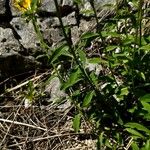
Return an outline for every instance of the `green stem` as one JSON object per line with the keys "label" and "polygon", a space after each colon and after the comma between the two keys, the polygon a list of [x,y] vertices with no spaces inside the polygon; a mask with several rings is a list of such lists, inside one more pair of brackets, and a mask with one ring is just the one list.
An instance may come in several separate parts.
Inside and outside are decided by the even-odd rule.
{"label": "green stem", "polygon": [[97,88],[96,88],[88,75],[85,70],[82,66],[82,65],[79,60],[72,46],[72,43],[69,37],[67,36],[64,25],[63,24],[60,11],[58,1],[56,0],[54,0],[56,8],[57,15],[60,23],[61,28],[63,32],[64,37],[69,47],[70,51],[70,52],[73,56],[76,62],[83,74],[86,79],[89,83],[93,89],[97,91]]}
{"label": "green stem", "polygon": [[100,36],[100,37],[102,40],[103,42],[103,38],[101,33],[101,29],[99,25],[99,22],[96,9],[94,3],[94,1],[92,0],[90,0],[90,3],[92,8],[94,12],[94,16],[96,20],[97,28],[96,29]]}
{"label": "green stem", "polygon": [[139,1],[138,12],[138,17],[139,31],[139,46],[141,46],[142,32],[142,19],[143,11],[142,10],[143,0],[141,0]]}
{"label": "green stem", "polygon": [[37,23],[37,20],[35,16],[33,16],[32,19],[32,23],[34,27],[34,29],[40,41],[41,47],[45,49],[48,55],[48,51],[50,48],[44,41],[43,36],[40,30],[40,28]]}
{"label": "green stem", "polygon": [[99,101],[99,98],[101,102],[100,105],[102,106],[97,106],[98,108],[96,109],[99,109],[101,107],[103,110],[104,108],[104,111],[110,114],[112,114],[112,112],[104,98],[104,97],[100,92],[98,88],[96,87],[91,79],[88,75],[79,59],[75,52],[73,46],[72,48],[72,44],[65,31],[65,28],[63,24],[60,11],[59,7],[58,2],[57,0],[54,0],[55,4],[56,10],[60,24],[61,28],[63,32],[64,37],[69,47],[70,51],[70,52],[73,56],[77,65],[78,65],[82,73],[85,78],[85,80],[89,83],[91,87],[95,92],[97,96],[96,100]]}
{"label": "green stem", "polygon": [[143,11],[142,10],[143,0],[139,0],[138,9],[138,18],[136,22],[136,33],[134,47],[133,57],[132,70],[132,81],[133,91],[135,89],[134,82],[134,72],[135,68],[134,70],[134,64],[135,54],[137,50],[137,46],[136,48],[137,44],[139,46],[141,46],[142,30],[142,17]]}

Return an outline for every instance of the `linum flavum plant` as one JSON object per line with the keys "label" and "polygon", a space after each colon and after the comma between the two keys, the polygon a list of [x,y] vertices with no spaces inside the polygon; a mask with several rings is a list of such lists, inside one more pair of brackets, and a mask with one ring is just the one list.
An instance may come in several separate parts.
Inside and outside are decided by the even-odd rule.
{"label": "linum flavum plant", "polygon": [[[143,6],[143,0],[125,0],[124,4],[121,8],[117,6],[116,13],[113,18],[109,18],[102,24],[100,30],[83,33],[79,41],[76,45],[72,45],[71,40],[68,35],[62,20],[57,0],[54,0],[61,28],[64,35],[65,43],[60,43],[60,46],[56,47],[49,55],[49,65],[53,68],[60,78],[62,82],[62,89],[68,94],[70,99],[76,110],[74,119],[73,120],[73,127],[76,132],[80,132],[80,126],[83,118],[86,118],[90,123],[98,140],[97,145],[98,149],[102,150],[109,149],[117,150],[121,149],[144,150],[150,150],[150,103],[150,72],[148,68],[150,67],[150,51],[149,53],[150,45],[150,38],[149,33],[145,35],[142,32],[142,21],[144,18],[142,6]],[[41,41],[41,45],[47,45],[45,44],[36,21],[35,11],[31,11],[31,18],[36,31]],[[91,70],[86,68],[86,64],[87,62],[98,65],[101,70],[99,74],[96,74],[96,69]],[[86,52],[91,44],[94,43],[99,45],[96,47],[92,46],[89,56]],[[32,4],[30,0],[30,6],[23,3],[26,7],[27,6],[25,10],[32,9]],[[97,25],[99,28],[99,21],[95,10],[94,12]],[[35,96],[31,88],[31,90],[30,97]],[[81,1],[74,0],[79,6]],[[134,5],[133,9],[128,6],[132,3]],[[33,4],[37,4],[37,0],[32,0]],[[61,65],[59,72],[56,68]],[[92,9],[95,9],[91,0]]]}

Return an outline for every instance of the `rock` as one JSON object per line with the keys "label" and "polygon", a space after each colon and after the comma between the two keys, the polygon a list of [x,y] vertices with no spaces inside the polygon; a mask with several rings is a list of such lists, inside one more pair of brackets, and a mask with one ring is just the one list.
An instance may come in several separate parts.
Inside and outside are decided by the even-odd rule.
{"label": "rock", "polygon": [[11,53],[11,51],[14,51],[19,52],[20,50],[20,45],[18,41],[14,38],[14,33],[13,35],[12,29],[7,28],[5,29],[0,27],[0,55],[2,55],[6,53]]}
{"label": "rock", "polygon": [[44,54],[44,50],[41,49],[40,44],[40,42],[34,30],[33,23],[32,25],[31,20],[28,24],[23,18],[17,17],[18,18],[13,18],[13,21],[12,19],[11,24],[14,28],[18,34],[21,38],[20,40],[19,38],[20,43],[24,48],[26,52],[24,52],[25,55],[29,55],[36,56],[37,53],[42,53],[42,50],[43,52]]}
{"label": "rock", "polygon": [[[42,1],[41,5],[39,9],[44,11],[51,12],[56,12],[55,3],[54,5],[54,0],[42,0]],[[60,1],[62,0],[58,0],[59,5],[60,3]]]}
{"label": "rock", "polygon": [[[0,59],[1,63],[0,65],[1,77],[7,77],[10,75],[21,73],[27,70],[34,69],[39,66],[40,66],[40,62],[35,61],[35,58],[40,55],[45,54],[45,49],[40,47],[40,42],[35,32],[31,20],[28,24],[20,15],[23,14],[13,6],[13,0],[0,0],[0,20],[5,23],[0,22],[0,29]],[[38,22],[45,41],[51,49],[55,45],[60,41],[64,39],[63,35],[57,15],[55,5],[53,0],[42,0],[39,8],[38,17]],[[71,37],[74,45],[79,39],[81,34],[89,29],[93,28],[96,23],[94,18],[90,18],[90,21],[84,19],[78,14],[77,18],[77,10],[73,4],[73,0],[58,0],[61,12],[62,19],[65,26],[71,27]],[[102,10],[103,5],[109,3],[114,3],[116,0],[95,0],[96,8]],[[87,6],[85,5],[79,8],[79,13],[81,13],[81,8],[83,9],[90,8],[88,0],[84,0],[84,4],[88,4]],[[106,15],[106,12],[102,12],[99,17]],[[38,60],[42,62],[39,58]],[[7,66],[6,68],[3,66]]]}
{"label": "rock", "polygon": [[58,109],[60,109],[65,110],[71,106],[71,103],[69,99],[67,94],[62,90],[61,89],[61,83],[58,77],[54,77],[54,79],[53,77],[47,85],[46,85],[45,89],[45,93],[49,95],[50,97],[50,98],[47,102],[49,103],[56,104]]}
{"label": "rock", "polygon": [[1,0],[0,3],[0,16],[4,16],[6,12],[5,3],[6,0]]}
{"label": "rock", "polygon": [[3,79],[7,78],[11,76],[26,72],[28,71],[37,69],[40,65],[40,63],[35,61],[36,60],[32,57],[26,57],[19,54],[15,52],[10,52],[12,53],[7,53],[0,55],[0,82]]}
{"label": "rock", "polygon": [[58,43],[60,41],[64,38],[63,35],[62,31],[60,30],[62,29],[56,28],[57,29],[52,28],[50,30],[49,28],[50,35],[51,33],[51,38],[54,44]]}
{"label": "rock", "polygon": [[48,82],[45,88],[45,93],[49,94],[52,100],[53,99],[62,98],[66,96],[65,92],[59,88],[61,88],[61,83],[58,77],[55,77],[51,79],[49,83]]}
{"label": "rock", "polygon": [[[44,11],[51,12],[56,12],[56,10],[54,0],[42,0],[41,7],[39,9]],[[58,0],[58,2],[59,6],[64,5],[72,6],[73,4],[73,0]]]}

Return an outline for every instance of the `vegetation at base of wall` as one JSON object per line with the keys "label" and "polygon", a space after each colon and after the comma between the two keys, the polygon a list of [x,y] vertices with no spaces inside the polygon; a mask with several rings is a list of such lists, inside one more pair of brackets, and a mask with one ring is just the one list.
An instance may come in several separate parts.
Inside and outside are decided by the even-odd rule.
{"label": "vegetation at base of wall", "polygon": [[[54,0],[57,12],[57,14],[64,37],[63,42],[59,43],[55,49],[50,48],[44,41],[38,25],[36,15],[37,7],[35,7],[37,2],[33,3],[31,9],[24,13],[24,17],[26,17],[28,21],[32,20],[36,32],[41,42],[41,46],[45,49],[45,54],[47,58],[47,63],[53,68],[55,76],[59,77],[61,83],[61,87],[67,94],[71,103],[74,107],[74,112],[73,127],[75,132],[80,132],[80,126],[83,119],[89,122],[92,127],[93,133],[97,139],[97,149],[128,149],[137,150],[139,149],[146,150],[150,149],[150,88],[150,72],[149,68],[150,60],[150,36],[145,27],[144,21],[148,19],[145,14],[149,10],[144,9],[144,0],[124,0],[122,5],[116,0],[116,5],[106,7],[114,7],[115,14],[113,18],[108,18],[100,23],[99,21],[94,3],[94,1],[90,1],[92,11],[97,23],[95,30],[83,33],[77,43],[73,45],[69,32],[70,28],[64,26],[59,9],[58,1]],[[82,0],[74,0],[74,3],[79,6],[82,5]],[[28,94],[33,99],[34,95],[32,92]]]}

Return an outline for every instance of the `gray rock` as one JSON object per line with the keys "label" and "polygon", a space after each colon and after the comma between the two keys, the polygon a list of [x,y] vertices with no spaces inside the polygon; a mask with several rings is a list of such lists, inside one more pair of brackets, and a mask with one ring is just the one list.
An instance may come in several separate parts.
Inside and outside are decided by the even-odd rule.
{"label": "gray rock", "polygon": [[66,97],[67,95],[64,91],[60,89],[61,87],[61,83],[58,77],[55,77],[51,79],[49,83],[48,82],[45,88],[45,93],[49,94],[51,98],[50,99],[49,101],[55,103],[61,99]]}
{"label": "gray rock", "polygon": [[26,55],[28,54],[29,56],[29,54],[33,56],[36,55],[36,54],[39,50],[41,53],[42,49],[39,46],[40,41],[39,40],[34,30],[33,24],[31,22],[27,23],[23,18],[17,17],[18,18],[13,18],[13,20],[11,22],[12,25],[15,29],[21,38],[20,40],[19,40],[23,47],[28,51]]}
{"label": "gray rock", "polygon": [[21,12],[15,7],[13,1],[15,0],[9,0],[9,4],[12,15],[13,16],[17,17],[15,16],[21,16],[22,12]]}
{"label": "gray rock", "polygon": [[[56,10],[54,2],[54,0],[43,0],[41,4],[41,7],[38,9],[43,10],[49,12],[55,12]],[[59,5],[61,1],[62,0],[58,0]]]}
{"label": "gray rock", "polygon": [[116,0],[95,0],[96,4],[104,5],[107,4],[115,4],[116,2]]}
{"label": "gray rock", "polygon": [[12,53],[6,53],[2,55],[0,55],[0,82],[3,78],[4,79],[11,76],[26,72],[27,71],[34,70],[32,69],[37,69],[40,65],[40,63],[36,62],[33,57],[26,57],[19,54],[15,52],[10,52]]}
{"label": "gray rock", "polygon": [[1,0],[0,3],[0,15],[5,15],[6,10],[5,5],[5,1],[7,0]]}
{"label": "gray rock", "polygon": [[58,77],[55,77],[51,79],[47,84],[45,88],[45,93],[47,93],[50,97],[50,99],[46,101],[53,104],[56,104],[58,109],[60,109],[64,110],[70,107],[71,105],[71,103],[68,96],[65,92],[66,91],[61,90],[61,83]]}
{"label": "gray rock", "polygon": [[11,29],[8,28],[4,29],[0,27],[0,55],[2,55],[6,53],[11,53],[9,52],[14,51],[19,52],[20,50],[20,45],[16,39],[15,40],[14,35]]}
{"label": "gray rock", "polygon": [[40,66],[40,63],[35,61],[36,60],[32,57],[23,56],[19,54],[21,50],[20,45],[17,39],[16,40],[11,29],[8,28],[4,29],[0,27],[0,80],[1,80],[8,77],[31,70],[35,69]]}
{"label": "gray rock", "polygon": [[73,44],[74,44],[78,42],[80,37],[81,33],[80,29],[76,26],[72,27],[71,30],[72,40]]}
{"label": "gray rock", "polygon": [[[62,18],[63,24],[65,26],[76,25],[75,12],[70,13],[68,16]],[[53,28],[57,27],[60,27],[59,19],[56,17],[55,17],[52,24],[51,23],[51,27],[55,27]]]}
{"label": "gray rock", "polygon": [[[26,23],[25,19],[20,17],[21,13],[15,8],[13,4],[13,0],[8,0],[11,8],[12,14],[9,12],[11,24],[14,28],[16,32],[21,38],[16,38],[12,29],[8,28],[4,29],[5,28],[0,28],[0,67],[1,77],[6,77],[32,69],[40,66],[40,63],[35,61],[35,58],[39,53],[42,54],[46,51],[40,47],[40,42],[34,30],[34,28],[31,22]],[[44,39],[49,46],[55,45],[64,38],[58,19],[56,16],[56,11],[54,0],[42,0],[41,6],[40,6],[39,10],[45,12],[51,12],[46,14],[46,16],[42,18],[38,18],[38,22],[43,35]],[[65,26],[70,26],[71,30],[72,40],[74,44],[79,40],[81,34],[86,31],[92,28],[96,24],[95,19],[88,21],[81,19],[79,26],[80,27],[76,26],[77,22],[75,15],[73,3],[73,0],[58,0],[60,6],[63,5],[68,6],[73,9],[68,13],[64,13],[62,18]],[[115,0],[95,0],[96,7],[100,13],[100,18],[106,14],[106,12],[100,10],[103,10],[105,4],[110,3],[112,4],[115,3]],[[8,5],[6,9],[6,0],[0,0],[0,16],[7,16]],[[83,0],[83,5],[80,9],[80,14],[82,9],[91,9],[89,5],[88,0]],[[62,11],[68,11],[67,9]],[[54,13],[55,15],[50,15]],[[1,21],[0,24],[1,27]]]}
{"label": "gray rock", "polygon": [[[54,0],[43,0],[41,4],[41,7],[38,9],[43,10],[49,12],[55,12],[56,10],[56,9],[55,5]],[[73,4],[73,0],[58,0],[58,4],[61,6],[62,5],[67,5],[72,6]]]}
{"label": "gray rock", "polygon": [[63,34],[60,28],[55,28],[57,29],[52,28],[50,30],[49,28],[50,35],[51,33],[51,38],[53,42],[53,44],[55,44],[62,40],[64,38],[63,35]]}
{"label": "gray rock", "polygon": [[73,4],[73,0],[63,0],[62,5],[67,5],[72,6]]}

